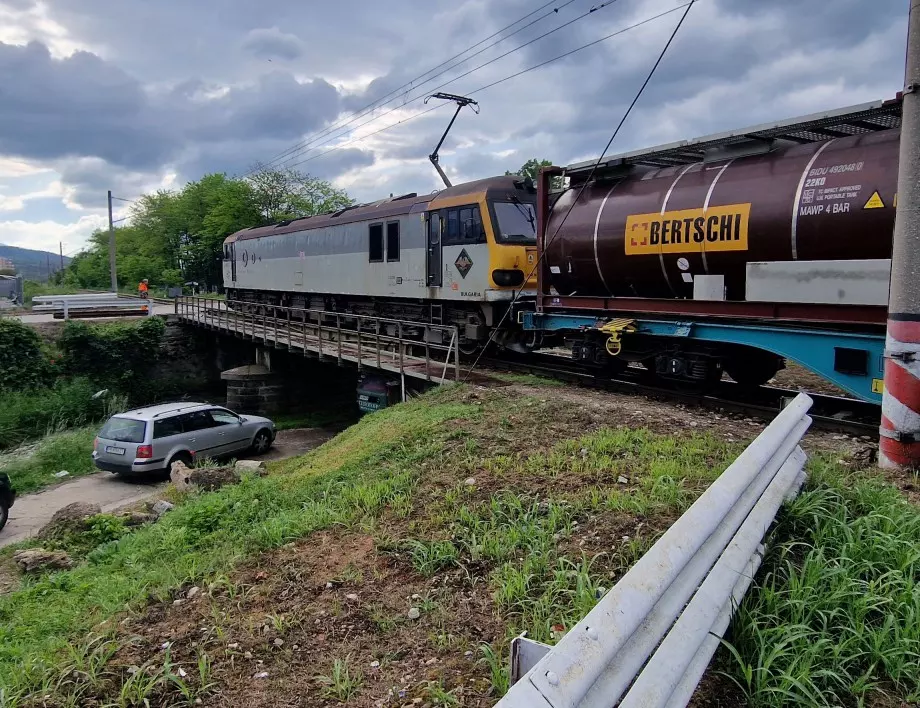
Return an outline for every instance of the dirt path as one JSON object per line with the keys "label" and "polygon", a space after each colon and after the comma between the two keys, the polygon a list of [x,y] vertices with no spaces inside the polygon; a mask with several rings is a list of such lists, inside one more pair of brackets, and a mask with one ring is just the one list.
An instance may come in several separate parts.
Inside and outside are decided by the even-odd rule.
{"label": "dirt path", "polygon": [[[36,534],[50,519],[54,512],[70,503],[79,501],[99,504],[105,513],[133,504],[155,495],[166,487],[167,481],[145,482],[127,479],[108,473],[98,473],[81,477],[54,487],[18,498],[11,509],[8,524],[0,534],[0,547],[19,542]],[[273,448],[260,459],[267,461],[277,461],[300,455],[321,444],[334,435],[334,431],[314,428],[283,431],[279,432]],[[257,459],[255,455],[243,459]]]}

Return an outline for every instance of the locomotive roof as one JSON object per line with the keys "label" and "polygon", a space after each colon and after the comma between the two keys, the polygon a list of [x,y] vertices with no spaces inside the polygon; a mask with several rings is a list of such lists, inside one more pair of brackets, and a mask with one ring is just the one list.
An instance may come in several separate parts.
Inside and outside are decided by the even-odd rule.
{"label": "locomotive roof", "polygon": [[369,220],[385,219],[412,213],[422,213],[430,207],[435,209],[439,200],[468,195],[480,196],[484,192],[486,197],[503,197],[514,191],[521,178],[514,176],[499,176],[460,184],[428,194],[420,195],[413,193],[393,197],[366,204],[359,204],[333,212],[260,226],[243,229],[227,237],[225,243],[252,239],[270,235],[277,235]]}
{"label": "locomotive roof", "polygon": [[[779,144],[809,143],[897,128],[901,125],[902,100],[900,93],[895,99],[871,102],[848,107],[750,127],[618,154],[605,159],[596,170],[602,175],[621,170],[628,170],[635,166],[666,167],[719,160],[767,152]],[[596,159],[567,166],[564,172],[576,181],[584,180],[594,167]]]}

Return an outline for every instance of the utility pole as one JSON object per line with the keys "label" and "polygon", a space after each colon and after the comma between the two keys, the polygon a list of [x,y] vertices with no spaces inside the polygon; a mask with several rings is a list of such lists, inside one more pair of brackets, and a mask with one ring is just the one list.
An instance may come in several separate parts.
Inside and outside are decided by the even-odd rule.
{"label": "utility pole", "polygon": [[910,6],[900,142],[897,202],[893,242],[889,307],[888,312],[883,404],[880,437],[879,465],[892,469],[920,469],[920,0],[910,0]]}
{"label": "utility pole", "polygon": [[63,247],[62,242],[59,242],[60,262],[60,267],[61,271],[63,271],[65,266],[64,265]]}
{"label": "utility pole", "polygon": [[109,249],[110,271],[111,284],[110,288],[112,292],[117,292],[116,256],[115,239],[115,233],[114,229],[112,203],[113,199],[111,189],[108,192],[108,211],[109,233]]}

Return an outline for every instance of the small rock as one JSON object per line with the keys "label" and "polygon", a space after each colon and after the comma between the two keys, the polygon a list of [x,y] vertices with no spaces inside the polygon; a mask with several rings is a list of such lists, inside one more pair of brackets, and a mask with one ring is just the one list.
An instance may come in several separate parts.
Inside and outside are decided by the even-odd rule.
{"label": "small rock", "polygon": [[185,600],[181,598],[179,598],[174,600],[172,604],[176,606],[184,604]]}
{"label": "small rock", "polygon": [[298,644],[293,644],[292,646],[292,650],[296,651],[300,648]]}
{"label": "small rock", "polygon": [[183,678],[187,676],[187,672],[182,667],[178,667],[177,673],[179,677]]}
{"label": "small rock", "polygon": [[175,508],[173,504],[165,500],[159,500],[153,504],[152,508],[152,512],[158,517],[159,517],[170,511]]}
{"label": "small rock", "polygon": [[199,586],[194,586],[188,590],[186,597],[189,599],[192,599],[201,592]]}
{"label": "small rock", "polygon": [[411,599],[413,600],[417,600],[421,599],[421,596],[419,594],[415,593],[411,595]]}
{"label": "small rock", "polygon": [[381,663],[377,660],[375,660],[370,663],[370,667],[373,668],[379,668],[380,664]]}
{"label": "small rock", "polygon": [[476,481],[474,477],[469,477],[464,480],[464,485],[469,487],[470,486],[474,486]]}
{"label": "small rock", "polygon": [[415,620],[420,618],[421,613],[420,609],[416,607],[413,607],[408,610],[407,617],[411,620]]}
{"label": "small rock", "polygon": [[233,650],[237,650],[240,648],[240,644],[236,642],[235,642],[228,644],[228,649]]}
{"label": "small rock", "polygon": [[71,532],[78,532],[84,530],[86,519],[101,514],[101,507],[97,504],[82,502],[74,502],[65,506],[54,513],[49,521],[37,534],[39,538],[45,539],[52,538]]}
{"label": "small rock", "polygon": [[54,478],[63,478],[69,476],[69,472],[65,470],[63,470],[53,474]]}
{"label": "small rock", "polygon": [[252,659],[253,657],[252,653],[248,651],[245,651],[243,655],[245,659]]}
{"label": "small rock", "polygon": [[622,475],[618,476],[617,481],[620,484],[628,484],[630,480],[626,477]]}
{"label": "small rock", "polygon": [[350,593],[346,595],[346,599],[350,601],[357,601],[358,599],[358,595],[353,593]]}
{"label": "small rock", "polygon": [[425,663],[426,667],[427,666],[433,665],[437,663],[437,658],[429,658]]}
{"label": "small rock", "polygon": [[284,644],[284,640],[280,638],[276,638],[273,642],[275,646],[281,648]]}
{"label": "small rock", "polygon": [[158,517],[155,514],[136,511],[131,511],[121,514],[120,517],[126,526],[132,527],[135,526],[139,526],[156,521]]}
{"label": "small rock", "polygon": [[473,655],[473,652],[469,650],[464,653],[464,656],[469,657]]}
{"label": "small rock", "polygon": [[13,559],[23,572],[30,572],[54,569],[67,569],[73,567],[74,563],[65,551],[57,550],[50,551],[42,548],[35,548],[14,552]]}
{"label": "small rock", "polygon": [[264,679],[268,678],[269,674],[267,671],[262,671],[253,675],[254,680],[255,679]]}
{"label": "small rock", "polygon": [[264,467],[264,462],[260,460],[236,460],[235,467],[240,470],[253,471],[258,470]]}
{"label": "small rock", "polygon": [[595,591],[596,599],[600,599],[606,594],[607,590],[606,588],[602,586],[598,586]]}
{"label": "small rock", "polygon": [[332,589],[334,586],[332,582],[327,582],[325,586],[327,590],[328,589]]}

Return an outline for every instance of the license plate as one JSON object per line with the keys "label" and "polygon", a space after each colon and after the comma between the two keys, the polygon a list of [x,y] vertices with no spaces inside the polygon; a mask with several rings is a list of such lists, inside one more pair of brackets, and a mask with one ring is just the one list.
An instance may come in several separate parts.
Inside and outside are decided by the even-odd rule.
{"label": "license plate", "polygon": [[125,455],[125,448],[116,447],[112,446],[106,446],[104,452],[117,455]]}

